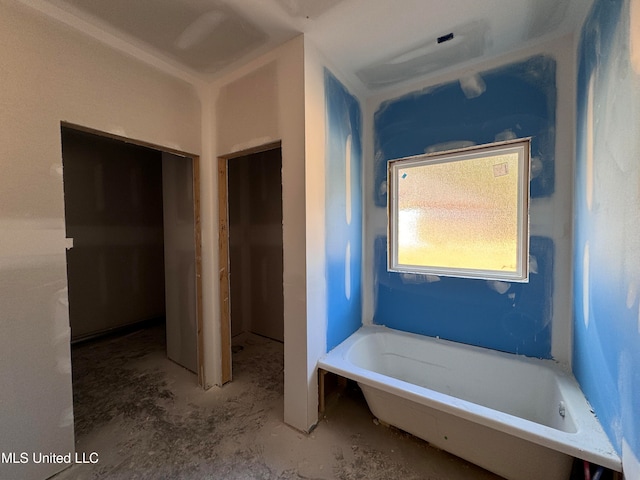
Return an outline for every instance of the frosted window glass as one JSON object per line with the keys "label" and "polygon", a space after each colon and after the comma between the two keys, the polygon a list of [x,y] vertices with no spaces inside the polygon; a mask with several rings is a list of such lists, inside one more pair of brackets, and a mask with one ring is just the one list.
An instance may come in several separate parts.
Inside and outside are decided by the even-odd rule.
{"label": "frosted window glass", "polygon": [[502,143],[447,154],[429,155],[390,161],[390,270],[522,281],[527,279],[528,219],[528,140],[515,145]]}

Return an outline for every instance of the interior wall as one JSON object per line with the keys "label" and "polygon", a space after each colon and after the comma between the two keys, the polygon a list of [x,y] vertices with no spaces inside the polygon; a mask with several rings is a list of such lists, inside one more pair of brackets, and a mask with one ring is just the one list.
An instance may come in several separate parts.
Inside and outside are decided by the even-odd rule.
{"label": "interior wall", "polygon": [[160,152],[95,135],[63,128],[62,133],[62,150],[64,169],[66,236],[73,239],[73,248],[67,251],[71,336],[73,340],[165,315],[162,199],[162,166]]}
{"label": "interior wall", "polygon": [[575,207],[574,282],[574,372],[616,450],[622,455],[625,477],[630,479],[640,478],[640,361],[640,182],[640,137],[638,133],[640,121],[640,4],[637,0],[596,0],[584,25],[578,49],[578,104]]}
{"label": "interior wall", "polygon": [[[365,164],[365,204],[368,210],[365,243],[368,270],[364,276],[370,279],[369,297],[365,299],[365,311],[372,322],[403,330],[536,357],[553,357],[564,363],[570,363],[570,301],[571,179],[573,95],[571,37],[554,43],[520,52],[451,74],[369,99],[368,110],[372,114],[373,147]],[[527,136],[532,136],[532,171],[530,213],[530,279],[528,283],[516,283],[392,273],[387,271],[386,168],[389,159]]]}
{"label": "interior wall", "polygon": [[164,233],[165,296],[167,353],[168,358],[193,372],[198,373],[198,326],[197,311],[195,210],[194,205],[194,176],[193,159],[180,156],[162,151],[160,156],[162,171],[162,193]]}
{"label": "interior wall", "polygon": [[360,103],[334,75],[329,69],[325,68],[324,82],[326,137],[325,195],[327,311],[327,350],[334,348],[362,325],[362,291],[361,287],[363,230],[362,219],[362,115]]}
{"label": "interior wall", "polygon": [[231,336],[250,332],[283,342],[284,336],[282,280],[283,276],[282,265],[283,248],[282,241],[282,220],[281,155],[279,148],[228,160],[228,167],[230,283]]}
{"label": "interior wall", "polygon": [[[0,347],[3,359],[0,369],[0,379],[3,389],[0,417],[0,452],[52,452],[62,454],[74,451],[69,322],[67,291],[64,208],[60,125],[62,121],[197,154],[201,148],[199,99],[192,87],[71,31],[12,1],[0,0],[0,122],[3,126],[0,156],[2,171],[0,178],[0,228],[3,232],[0,248]],[[51,476],[67,465],[65,464],[0,464],[0,478],[42,479]]]}
{"label": "interior wall", "polygon": [[[211,89],[211,152],[214,157],[231,154],[280,140],[282,149],[283,249],[284,334],[285,370],[284,419],[287,423],[301,430],[308,430],[317,420],[317,409],[310,406],[317,402],[312,393],[315,388],[311,381],[316,364],[307,357],[308,346],[314,342],[307,333],[307,293],[305,229],[305,142],[304,91],[304,45],[302,37],[297,37],[215,83]],[[217,208],[217,193],[212,196],[212,206]],[[214,280],[214,291],[219,291],[219,283]],[[217,245],[217,230],[212,234]],[[220,311],[214,314],[219,319]]]}
{"label": "interior wall", "polygon": [[[361,325],[361,270],[362,206],[362,173],[360,165],[361,109],[363,94],[346,81],[344,76],[315,46],[309,39],[304,39],[305,132],[305,175],[307,270],[307,319],[308,337],[317,340],[309,343],[307,354],[309,365],[310,385],[309,410],[317,422],[317,373],[315,368],[317,360],[344,337]],[[351,148],[350,178],[347,177],[347,137],[352,135]],[[351,202],[351,222],[347,220],[347,196]],[[351,242],[350,262],[346,261],[347,242]],[[332,288],[338,296],[330,299]],[[347,283],[350,295],[347,300]],[[339,286],[330,285],[335,280]],[[329,318],[335,315],[341,318]]]}
{"label": "interior wall", "polygon": [[318,416],[317,361],[326,351],[327,324],[326,237],[325,230],[326,226],[325,181],[326,169],[325,165],[326,133],[324,82],[324,59],[309,39],[304,38],[304,83],[305,161],[306,243],[307,309],[307,336],[317,340],[309,343],[306,354],[310,367],[308,372],[309,384],[309,395],[307,402],[311,424],[317,422]]}

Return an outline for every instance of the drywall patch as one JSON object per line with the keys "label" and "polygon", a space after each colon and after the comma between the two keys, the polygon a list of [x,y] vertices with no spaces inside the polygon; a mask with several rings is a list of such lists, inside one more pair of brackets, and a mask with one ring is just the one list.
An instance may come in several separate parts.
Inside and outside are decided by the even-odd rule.
{"label": "drywall patch", "polygon": [[511,285],[510,283],[501,281],[491,280],[492,281],[487,281],[487,284],[489,288],[493,290],[502,295],[503,295],[510,289]]}
{"label": "drywall patch", "polygon": [[325,68],[324,82],[325,88],[326,137],[325,178],[325,207],[327,306],[327,350],[331,349],[360,327],[362,323],[361,289],[362,253],[362,201],[360,192],[362,191],[361,170],[362,156],[361,133],[362,114],[359,101]]}
{"label": "drywall patch", "polygon": [[383,180],[380,184],[378,190],[378,194],[381,195],[386,196],[387,192],[387,180]]}
{"label": "drywall patch", "polygon": [[118,137],[126,138],[130,138],[127,134],[127,132],[123,127],[119,126],[114,126],[112,127],[108,127],[105,131],[108,133]]}
{"label": "drywall patch", "polygon": [[423,152],[427,154],[452,150],[462,149],[474,146],[476,143],[472,141],[464,140],[459,141],[455,141],[445,142],[433,145],[428,146]]}
{"label": "drywall patch", "polygon": [[358,70],[356,74],[367,87],[373,89],[382,87],[428,74],[444,67],[480,56],[485,53],[487,37],[490,28],[488,20],[476,20],[451,28],[455,33],[454,37],[443,42],[440,35],[435,35],[423,43],[412,46],[408,49],[394,54],[378,62]]}
{"label": "drywall patch", "polygon": [[428,281],[425,275],[422,275],[410,273],[401,273],[401,281],[406,284],[416,284],[423,283],[427,281]]}
{"label": "drywall patch", "polygon": [[540,158],[536,156],[537,157],[531,157],[530,162],[530,178],[533,179],[539,176],[541,173],[544,167],[543,163]]}
{"label": "drywall patch", "polygon": [[478,97],[483,94],[486,90],[486,85],[482,78],[480,74],[476,74],[463,78],[459,79],[460,86],[467,99],[470,99]]}
{"label": "drywall patch", "polygon": [[219,10],[212,10],[202,14],[190,23],[175,40],[174,45],[180,50],[187,50],[202,42],[205,38],[225,20],[226,14]]}
{"label": "drywall patch", "polygon": [[495,136],[495,141],[498,142],[506,141],[511,140],[518,138],[515,132],[511,129],[507,129],[499,133]]}
{"label": "drywall patch", "polygon": [[244,142],[233,145],[227,153],[232,153],[241,152],[272,143],[276,140],[268,136],[257,138]]}

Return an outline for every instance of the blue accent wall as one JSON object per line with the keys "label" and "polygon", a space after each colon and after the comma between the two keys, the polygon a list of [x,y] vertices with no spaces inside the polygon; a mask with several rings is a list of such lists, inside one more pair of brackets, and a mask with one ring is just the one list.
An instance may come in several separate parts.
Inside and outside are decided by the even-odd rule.
{"label": "blue accent wall", "polygon": [[637,29],[640,25],[630,25],[629,0],[596,0],[584,25],[578,51],[576,164],[574,246],[574,373],[615,448],[624,456],[623,442],[629,446],[636,459],[640,458],[640,63],[633,64],[630,53],[630,29]]}
{"label": "blue accent wall", "polygon": [[361,132],[362,116],[359,101],[325,68],[326,136],[326,178],[325,182],[326,222],[326,249],[327,313],[328,317],[327,330],[327,351],[333,348],[362,326],[362,296],[361,283],[362,261],[362,146]]}
{"label": "blue accent wall", "polygon": [[531,194],[532,198],[550,196],[555,189],[555,163],[556,61],[548,56],[537,56],[524,61],[479,74],[487,89],[479,95],[470,99],[458,81],[437,86],[383,103],[375,115],[375,186],[374,197],[376,206],[386,207],[386,181],[388,160],[425,153],[429,147],[452,142],[468,141],[477,144],[493,143],[499,134],[510,131],[517,138],[532,136],[531,156],[536,159],[532,169]]}
{"label": "blue accent wall", "polygon": [[[551,325],[548,320],[551,314],[552,282],[544,281],[552,276],[553,264],[553,242],[547,238],[531,237],[531,255],[538,257],[539,272],[531,277],[530,284],[512,283],[505,295],[490,288],[485,281],[447,277],[442,277],[436,282],[420,281],[420,276],[407,276],[387,271],[386,262],[376,262],[376,273],[378,285],[375,322],[397,329],[515,353],[525,353],[531,356],[548,357],[550,352]],[[386,237],[378,237],[375,246],[375,259],[386,259]]]}
{"label": "blue accent wall", "polygon": [[[387,207],[386,185],[387,161],[394,159],[467,143],[482,144],[510,138],[532,137],[532,168],[531,195],[534,199],[553,195],[555,187],[556,62],[550,56],[536,56],[525,60],[481,73],[473,80],[472,89],[466,88],[465,80],[444,84],[409,94],[382,104],[374,116],[375,154],[373,198],[376,206]],[[553,285],[554,243],[550,238],[532,237],[530,253],[533,267],[529,283],[498,283],[475,279],[417,276],[387,272],[386,236],[375,239],[374,254],[374,323],[398,329],[525,355],[546,358],[551,357],[551,332]],[[546,219],[532,219],[532,223],[543,224]]]}

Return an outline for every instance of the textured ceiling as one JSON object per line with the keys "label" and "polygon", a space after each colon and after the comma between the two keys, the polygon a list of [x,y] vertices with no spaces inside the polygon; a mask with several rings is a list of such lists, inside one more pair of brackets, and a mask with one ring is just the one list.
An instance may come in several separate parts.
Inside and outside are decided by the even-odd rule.
{"label": "textured ceiling", "polygon": [[[305,33],[328,58],[349,77],[371,91],[451,67],[473,59],[491,56],[520,48],[538,40],[568,33],[576,29],[593,0],[404,0],[20,0],[48,13],[62,12],[83,31],[102,32],[206,81],[231,70],[301,33]],[[439,37],[454,33],[450,40],[438,42]]]}

